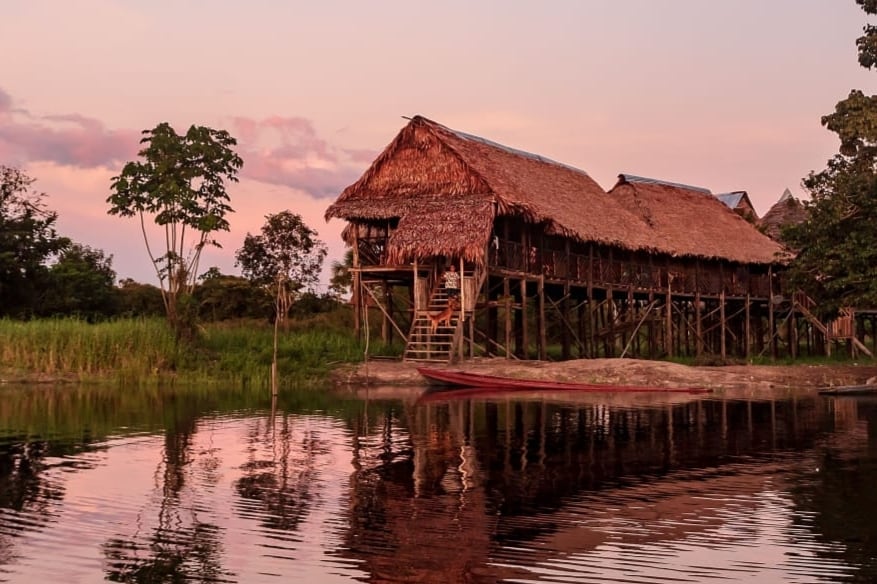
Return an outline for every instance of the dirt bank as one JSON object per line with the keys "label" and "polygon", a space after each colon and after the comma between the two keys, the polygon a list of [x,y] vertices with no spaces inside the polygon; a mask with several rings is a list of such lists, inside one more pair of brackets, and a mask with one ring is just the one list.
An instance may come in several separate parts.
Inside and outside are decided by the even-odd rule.
{"label": "dirt bank", "polygon": [[[596,383],[640,385],[652,385],[664,387],[703,387],[718,391],[753,390],[810,390],[831,386],[860,384],[877,375],[877,362],[837,365],[775,365],[689,366],[666,362],[630,359],[585,359],[556,362],[510,361],[503,359],[477,359],[445,368],[502,376]],[[383,361],[373,360],[365,364],[344,367],[336,371],[333,377],[338,384],[361,385],[425,385],[425,379],[416,372],[416,364],[396,361]]]}

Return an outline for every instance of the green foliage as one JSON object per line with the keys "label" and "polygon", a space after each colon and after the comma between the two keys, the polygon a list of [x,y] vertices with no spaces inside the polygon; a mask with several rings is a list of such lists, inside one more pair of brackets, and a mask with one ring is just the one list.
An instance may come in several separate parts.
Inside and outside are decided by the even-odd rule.
{"label": "green foliage", "polygon": [[[877,64],[877,27],[867,24],[864,28],[865,35],[857,39],[857,45],[859,56],[859,63],[864,67],[870,69]],[[868,14],[877,14],[877,0],[856,0],[857,4]]]}
{"label": "green foliage", "polygon": [[282,322],[287,316],[293,300],[302,290],[312,291],[318,280],[327,251],[325,244],[317,237],[318,233],[306,225],[300,215],[285,210],[279,213],[267,216],[260,235],[246,234],[243,247],[236,251],[236,264],[242,268],[243,275],[256,284],[263,286],[273,295],[278,320]]}
{"label": "green foliage", "polygon": [[116,303],[118,314],[125,317],[145,317],[160,316],[166,314],[160,288],[152,285],[140,283],[129,278],[121,281],[116,291]]}
{"label": "green foliage", "polygon": [[335,297],[339,298],[349,295],[351,292],[353,280],[353,275],[350,270],[353,266],[353,249],[348,249],[345,253],[343,260],[341,262],[337,261],[333,262],[331,268],[332,273],[329,284],[329,290]]}
{"label": "green foliage", "polygon": [[300,215],[285,210],[279,213],[266,216],[266,222],[261,229],[261,235],[246,234],[243,247],[236,252],[237,265],[241,266],[243,275],[254,282],[270,287],[279,279],[285,280],[294,291],[311,289],[316,285],[327,251],[325,244],[317,237],[318,233],[306,225]]}
{"label": "green foliage", "polygon": [[[844,306],[877,307],[877,96],[869,96],[858,90],[853,90],[846,99],[838,103],[834,113],[822,117],[822,124],[840,138],[839,154],[829,160],[827,168],[819,173],[813,172],[803,181],[812,199],[804,202],[809,218],[803,223],[783,229],[782,237],[798,253],[789,270],[789,284],[806,291],[820,306],[822,313],[829,314]],[[869,69],[877,62],[877,28],[867,25],[864,36],[857,40],[860,63]],[[873,0],[856,0],[867,14],[877,14],[877,3]]]}
{"label": "green foliage", "polygon": [[194,290],[193,296],[198,305],[198,313],[201,320],[214,322],[222,320],[250,318],[262,318],[267,321],[270,316],[272,308],[272,301],[270,296],[263,287],[257,286],[247,279],[237,276],[224,275],[216,272],[208,274]]}
{"label": "green foliage", "polygon": [[[229,231],[229,224],[225,217],[233,211],[225,186],[226,181],[237,182],[237,173],[244,163],[233,149],[237,142],[227,131],[192,125],[185,135],[178,135],[168,123],[161,123],[151,130],[144,130],[141,143],[146,145],[139,153],[141,160],[128,162],[111,184],[112,193],[107,201],[110,205],[109,214],[140,219],[145,244],[159,279],[169,321],[179,336],[187,336],[193,332],[194,323],[190,305],[181,305],[181,296],[192,294],[201,252],[206,245],[220,246],[210,235],[219,230]],[[164,228],[164,254],[155,257],[144,225],[146,215],[152,216],[154,223]]]}
{"label": "green foliage", "polygon": [[34,180],[18,169],[0,165],[0,316],[13,316],[18,317],[32,315],[37,309],[41,290],[47,285],[48,271],[46,262],[69,245],[69,240],[58,235],[56,229],[57,213],[47,210],[43,204],[44,194],[30,190]]}
{"label": "green foliage", "polygon": [[40,310],[41,315],[54,315],[77,316],[92,321],[113,315],[116,311],[115,273],[112,267],[112,257],[85,245],[73,243],[69,248],[62,252],[57,262],[49,268],[48,284]]}

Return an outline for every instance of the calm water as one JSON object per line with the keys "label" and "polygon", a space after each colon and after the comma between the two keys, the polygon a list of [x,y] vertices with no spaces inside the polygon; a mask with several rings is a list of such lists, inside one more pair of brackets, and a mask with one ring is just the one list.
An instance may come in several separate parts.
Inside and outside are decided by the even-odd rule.
{"label": "calm water", "polygon": [[0,581],[5,582],[428,582],[802,582],[877,582],[877,401],[815,397],[753,401],[680,396],[585,396],[558,401],[542,396],[420,400],[416,389],[336,395],[320,389],[284,393],[274,405],[259,392],[209,390],[176,392],[71,388],[0,388]]}

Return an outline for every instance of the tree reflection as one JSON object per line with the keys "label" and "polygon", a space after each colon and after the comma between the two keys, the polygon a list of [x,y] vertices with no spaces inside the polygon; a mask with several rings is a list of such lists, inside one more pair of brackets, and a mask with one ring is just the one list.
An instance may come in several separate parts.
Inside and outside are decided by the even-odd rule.
{"label": "tree reflection", "polygon": [[183,494],[187,489],[194,491],[198,485],[188,485],[193,462],[192,443],[196,428],[196,417],[186,417],[177,428],[168,430],[165,435],[163,457],[156,471],[158,517],[156,526],[152,528],[148,537],[142,538],[136,532],[133,537],[109,539],[103,547],[107,565],[105,571],[107,580],[115,582],[145,583],[194,581],[199,582],[222,582],[229,574],[222,566],[222,528],[201,520],[194,505],[183,503]]}
{"label": "tree reflection", "polygon": [[[841,419],[844,409],[852,409],[854,419],[847,421],[850,431],[833,433],[831,441],[822,446],[817,468],[801,469],[806,474],[791,489],[797,508],[804,513],[796,514],[796,520],[799,524],[812,518],[812,525],[819,539],[841,545],[825,547],[819,554],[825,556],[841,556],[851,565],[856,566],[857,570],[848,581],[868,583],[877,581],[877,492],[874,488],[877,472],[873,462],[877,453],[877,402],[862,400],[836,400],[836,420]],[[862,460],[871,462],[866,467],[859,464]]]}
{"label": "tree reflection", "polygon": [[318,432],[306,427],[297,433],[293,431],[292,416],[283,414],[278,421],[273,414],[264,426],[254,426],[248,439],[248,460],[241,468],[243,476],[235,482],[235,489],[243,499],[257,503],[260,507],[258,515],[261,525],[267,528],[287,532],[297,531],[313,505],[317,496],[315,489],[319,474],[318,467],[319,458],[329,452],[327,445],[323,443]]}

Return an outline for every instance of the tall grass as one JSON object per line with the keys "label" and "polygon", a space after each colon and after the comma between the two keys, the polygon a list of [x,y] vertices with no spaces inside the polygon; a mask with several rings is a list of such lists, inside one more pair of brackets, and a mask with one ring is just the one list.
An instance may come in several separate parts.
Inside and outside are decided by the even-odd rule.
{"label": "tall grass", "polygon": [[0,319],[0,366],[14,374],[35,374],[50,377],[92,378],[109,375],[134,378],[154,375],[173,366],[176,351],[173,334],[162,319],[144,318],[90,324],[76,319],[58,319],[36,320],[24,322]]}
{"label": "tall grass", "polygon": [[[273,347],[273,326],[263,320],[224,322],[203,325],[198,340],[190,344],[176,344],[173,333],[163,318],[126,319],[94,324],[74,319],[36,320],[25,322],[0,319],[0,380],[76,380],[80,381],[115,380],[131,383],[174,382],[185,383],[230,382],[248,385],[265,385],[269,382]],[[326,314],[314,319],[294,321],[280,333],[278,340],[278,372],[282,386],[300,386],[323,380],[335,364],[362,360],[364,346],[355,339],[348,326],[342,326]],[[372,341],[369,355],[398,355],[402,346],[385,346]]]}

